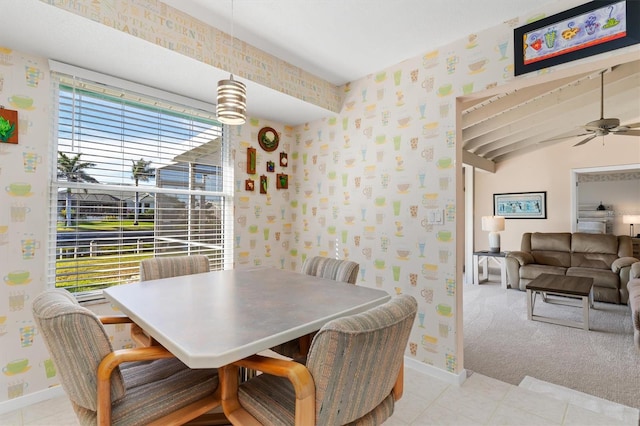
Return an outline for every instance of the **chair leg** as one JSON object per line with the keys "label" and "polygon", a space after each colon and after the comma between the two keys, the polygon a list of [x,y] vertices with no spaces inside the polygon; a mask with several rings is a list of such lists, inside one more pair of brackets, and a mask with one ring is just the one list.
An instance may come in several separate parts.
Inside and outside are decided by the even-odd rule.
{"label": "chair leg", "polygon": [[221,394],[222,406],[226,417],[232,424],[253,425],[258,426],[262,424],[256,419],[240,405],[238,398],[239,374],[239,367],[234,365],[228,365],[218,369],[219,378],[221,387]]}
{"label": "chair leg", "polygon": [[401,398],[403,394],[404,374],[404,361],[401,365],[396,382],[395,383],[392,391],[393,395],[395,401],[397,401]]}
{"label": "chair leg", "polygon": [[302,336],[298,339],[299,343],[300,351],[300,356],[305,357],[307,356],[310,348],[311,340],[311,336],[312,335],[309,334]]}

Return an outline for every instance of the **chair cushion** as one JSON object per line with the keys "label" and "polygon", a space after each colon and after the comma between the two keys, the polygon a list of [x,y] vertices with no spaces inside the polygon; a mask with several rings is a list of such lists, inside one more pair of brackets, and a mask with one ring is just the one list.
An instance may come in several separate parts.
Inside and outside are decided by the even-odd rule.
{"label": "chair cushion", "polygon": [[[97,410],[97,381],[96,374],[98,366],[102,359],[113,350],[111,343],[102,323],[94,313],[78,304],[74,297],[67,290],[56,289],[43,292],[34,299],[32,308],[35,321],[60,375],[63,388],[72,402],[81,407],[93,411]],[[125,388],[120,369],[116,368],[112,374],[111,385],[111,399],[116,400],[124,396]]]}
{"label": "chair cushion", "polygon": [[380,425],[386,420],[391,417],[394,411],[394,406],[395,402],[393,396],[394,395],[389,395],[386,399],[373,410],[362,417],[353,422],[347,424],[346,426],[375,426]]}
{"label": "chair cushion", "polygon": [[[242,406],[251,414],[263,424],[277,426],[294,425],[295,394],[291,383],[285,378],[263,374],[240,386],[238,396]],[[355,421],[348,423],[348,426],[380,425],[392,415],[394,410],[394,396],[390,394],[377,406],[371,411]]]}
{"label": "chair cushion", "polygon": [[[359,264],[355,262],[346,260],[340,260],[319,256],[305,259],[301,272],[308,275],[320,277],[352,284],[356,284],[359,268]],[[271,350],[285,356],[292,358],[304,357],[305,353],[301,355],[301,348],[298,339],[291,341],[272,347]],[[309,335],[310,342],[315,333]]]}
{"label": "chair cushion", "polygon": [[267,374],[262,374],[244,383],[239,387],[238,394],[238,399],[243,408],[245,409],[264,425],[271,425],[275,426],[284,425],[294,425],[295,401],[295,393],[293,387],[288,379]]}
{"label": "chair cushion", "polygon": [[[175,358],[158,360],[151,362],[130,363],[132,365],[123,364],[122,371],[126,388],[126,396],[112,403],[112,424],[126,426],[145,425],[209,395],[217,388],[218,384],[217,370],[205,369],[191,369]],[[82,425],[96,425],[97,415],[95,411],[75,407],[76,413]]]}
{"label": "chair cushion", "polygon": [[[350,424],[379,425],[393,413],[394,400],[392,391],[404,359],[404,355],[417,309],[417,302],[412,296],[401,295],[382,305],[359,314],[336,319],[325,324],[313,339],[306,364],[313,378],[316,392],[316,424],[329,426]],[[293,387],[287,379],[262,373],[239,386],[238,398],[242,407],[264,424],[273,425],[290,425],[294,423],[295,407],[295,395]]]}
{"label": "chair cushion", "polygon": [[357,276],[359,269],[359,264],[352,261],[335,259],[319,256],[306,259],[302,267],[302,273],[309,275],[355,284],[357,280]]}
{"label": "chair cushion", "polygon": [[[34,299],[33,306],[34,318],[51,356],[58,370],[63,387],[71,401],[80,423],[84,425],[95,425],[97,420],[97,368],[102,359],[113,350],[103,325],[95,314],[82,306],[65,290],[57,289],[43,292]],[[124,363],[114,369],[111,382],[112,425],[144,425],[212,394],[218,385],[217,370],[204,369],[192,370],[175,358],[145,362]]]}
{"label": "chair cushion", "polygon": [[326,324],[313,339],[306,365],[314,379],[316,390],[316,419],[318,424],[334,425],[351,423],[372,411],[388,397],[392,390],[403,362],[404,354],[417,309],[417,303],[413,297],[406,295],[396,297],[387,303],[359,314],[334,320]]}
{"label": "chair cushion", "polygon": [[192,255],[190,256],[185,256],[161,257],[145,259],[140,262],[140,280],[142,281],[159,279],[186,275],[200,273],[209,272],[210,268],[209,261],[207,257],[203,255]]}

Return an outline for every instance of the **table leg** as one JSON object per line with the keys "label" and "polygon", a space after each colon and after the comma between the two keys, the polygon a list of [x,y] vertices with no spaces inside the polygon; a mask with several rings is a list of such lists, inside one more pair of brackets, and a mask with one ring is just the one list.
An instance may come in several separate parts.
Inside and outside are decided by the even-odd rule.
{"label": "table leg", "polygon": [[488,280],[488,256],[484,256],[481,261],[482,262],[483,272],[482,277],[484,282]]}
{"label": "table leg", "polygon": [[528,320],[532,320],[533,306],[533,294],[532,290],[527,289],[526,291],[527,295],[527,314]]}
{"label": "table leg", "polygon": [[473,257],[473,284],[478,285],[479,285],[479,256],[474,254]]}
{"label": "table leg", "polygon": [[583,329],[588,331],[589,329],[589,308],[591,304],[590,298],[589,294],[588,296],[584,296],[582,297],[583,305]]}
{"label": "table leg", "polygon": [[504,258],[499,258],[499,262],[501,267],[501,284],[502,288],[506,290],[508,286],[507,284],[506,267],[506,259]]}

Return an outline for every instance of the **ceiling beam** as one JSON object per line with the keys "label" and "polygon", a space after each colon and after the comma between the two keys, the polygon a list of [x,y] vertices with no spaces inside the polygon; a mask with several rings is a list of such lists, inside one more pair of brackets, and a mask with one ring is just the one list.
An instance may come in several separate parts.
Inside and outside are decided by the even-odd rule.
{"label": "ceiling beam", "polygon": [[[503,113],[491,120],[484,121],[472,127],[463,130],[463,138],[466,150],[474,148],[475,143],[468,146],[466,142],[493,131],[500,127],[512,125],[514,123],[527,127],[533,122],[543,120],[548,111],[553,109],[566,112],[583,106],[586,102],[579,99],[593,93],[598,94],[598,105],[600,85],[599,80],[591,79],[569,87],[532,100],[525,101],[520,107],[512,109]],[[615,80],[607,83],[605,90],[605,103],[608,96],[614,96],[638,85],[638,75],[637,70],[631,67],[620,68]],[[594,120],[600,117],[593,117]]]}
{"label": "ceiling beam", "polygon": [[496,164],[492,161],[486,159],[482,157],[476,155],[468,151],[464,150],[462,152],[462,158],[463,164],[465,164],[491,173],[495,173],[496,169]]}
{"label": "ceiling beam", "polygon": [[[468,100],[463,105],[462,120],[463,162],[483,170],[494,173],[498,163],[556,144],[576,142],[584,138],[584,124],[600,118],[600,69],[589,69],[589,71],[573,76],[566,75],[535,86],[522,88],[506,93],[496,93],[492,96]],[[640,61],[636,60],[611,67],[604,75],[604,118],[618,118],[623,125],[640,120]]]}
{"label": "ceiling beam", "polygon": [[585,78],[594,73],[584,73],[578,75],[556,80],[508,93],[502,96],[495,96],[475,105],[471,107],[467,107],[462,113],[462,127],[467,128],[486,120],[493,118],[510,109],[515,108],[522,104],[524,100],[529,100],[547,94],[560,88],[569,85]]}
{"label": "ceiling beam", "polygon": [[[478,155],[486,155],[491,158],[490,152],[519,141],[525,139],[535,143],[563,135],[576,135],[584,133],[581,126],[594,119],[599,118],[592,109],[594,100],[580,98],[583,102],[569,111],[563,108],[550,108],[536,120],[530,121],[522,121],[498,128],[494,131],[465,142],[464,148],[469,150]],[[628,119],[635,119],[636,114],[624,106],[629,105],[640,98],[640,88],[636,86],[613,96],[609,99],[614,108],[605,109],[605,111],[613,109],[612,114],[605,114],[610,117],[614,116],[619,118],[624,125]],[[584,117],[592,117],[585,121]]]}

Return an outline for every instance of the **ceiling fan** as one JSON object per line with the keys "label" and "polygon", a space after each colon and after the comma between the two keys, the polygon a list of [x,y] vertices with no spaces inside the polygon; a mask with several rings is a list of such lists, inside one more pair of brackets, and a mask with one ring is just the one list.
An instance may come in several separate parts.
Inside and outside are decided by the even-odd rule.
{"label": "ceiling fan", "polygon": [[600,119],[589,122],[582,126],[585,132],[575,135],[573,135],[557,138],[562,139],[571,137],[588,136],[573,146],[577,146],[582,145],[599,136],[605,136],[611,133],[619,135],[636,136],[640,136],[640,130],[631,130],[631,129],[640,127],[640,122],[624,125],[620,125],[620,120],[617,118],[604,118],[604,73],[608,70],[605,70],[600,73],[601,80],[600,95]]}

